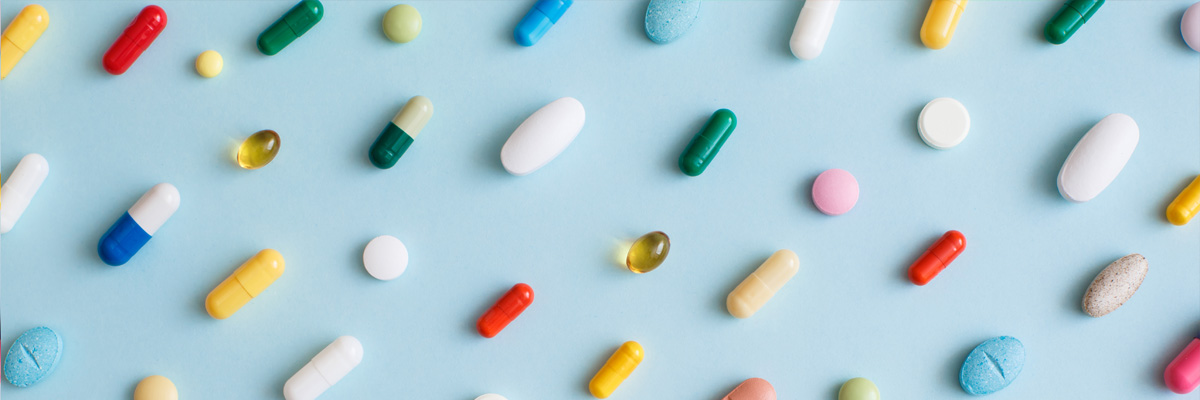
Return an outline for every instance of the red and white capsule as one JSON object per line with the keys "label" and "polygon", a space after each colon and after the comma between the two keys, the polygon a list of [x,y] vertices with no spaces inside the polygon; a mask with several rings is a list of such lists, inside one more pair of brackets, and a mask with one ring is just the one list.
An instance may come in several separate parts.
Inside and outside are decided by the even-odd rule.
{"label": "red and white capsule", "polygon": [[491,307],[477,322],[477,329],[481,336],[488,338],[494,337],[525,310],[532,302],[534,298],[534,291],[528,284],[519,283],[514,286]]}

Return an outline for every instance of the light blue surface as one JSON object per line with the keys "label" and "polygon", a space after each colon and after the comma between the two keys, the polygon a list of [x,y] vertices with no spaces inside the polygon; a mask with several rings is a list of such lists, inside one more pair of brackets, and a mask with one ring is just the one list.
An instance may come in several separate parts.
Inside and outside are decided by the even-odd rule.
{"label": "light blue surface", "polygon": [[[23,331],[44,324],[62,335],[66,350],[56,375],[34,388],[0,385],[5,399],[129,398],[137,381],[152,373],[168,376],[187,399],[280,399],[283,382],[338,335],[355,335],[365,346],[365,361],[321,399],[470,399],[494,391],[514,400],[589,399],[586,383],[622,341],[638,340],[647,358],[611,399],[717,399],[748,377],[767,378],[786,399],[833,399],[843,381],[859,375],[873,380],[887,399],[966,399],[957,376],[967,352],[987,338],[1006,334],[1023,340],[1029,357],[1019,380],[988,399],[1178,399],[1162,383],[1162,369],[1200,329],[1200,220],[1179,228],[1165,221],[1164,207],[1200,170],[1200,55],[1184,46],[1177,25],[1190,1],[1110,2],[1064,46],[1052,46],[1041,35],[1060,2],[970,2],[950,46],[937,52],[922,47],[917,34],[929,2],[844,1],[823,54],[817,61],[797,61],[787,47],[801,1],[712,1],[688,35],[664,47],[645,38],[645,1],[579,1],[537,46],[522,49],[511,36],[531,1],[420,1],[424,27],[419,39],[399,46],[385,39],[379,21],[393,2],[327,2],[324,21],[275,57],[258,54],[255,37],[295,2],[171,2],[168,28],[123,77],[108,76],[99,65],[102,53],[145,3],[43,2],[52,17],[49,30],[0,87],[3,173],[28,152],[42,153],[52,166],[49,177],[16,228],[2,237],[4,348]],[[1069,150],[1091,125],[1113,112],[1127,113],[1141,125],[1141,142],[1125,170],[1105,192],[1087,204],[1070,204],[1056,191],[1055,177]],[[560,96],[576,96],[588,110],[587,126],[561,157],[528,177],[509,176],[498,162],[502,142],[527,115]],[[98,238],[144,191],[164,180],[180,188],[182,207],[128,265],[109,268],[95,254]],[[276,248],[287,258],[287,273],[229,320],[215,321],[203,311],[206,294],[261,248]],[[801,272],[752,319],[736,320],[725,311],[725,296],[770,254],[783,247],[800,254]],[[1081,297],[1094,276],[1113,260],[1135,251],[1148,257],[1150,272],[1137,294],[1115,313],[1096,320],[1081,312]],[[382,172],[369,164],[366,151],[385,123],[413,95],[429,96],[437,108],[432,120],[396,167]],[[914,126],[922,105],[941,95],[959,99],[972,114],[972,134],[952,151],[935,151],[921,142]],[[702,177],[685,177],[675,166],[681,150],[714,110],[725,107],[737,112],[740,126]],[[671,257],[655,272],[637,276],[609,262],[613,241],[661,229],[673,238]],[[828,168],[845,168],[858,178],[862,196],[852,212],[833,218],[817,212],[807,193],[816,174]],[[948,229],[961,230],[969,240],[965,252],[930,284],[919,288],[906,281],[907,265]],[[473,327],[478,316],[516,282],[529,283],[537,292],[535,304],[495,339],[481,339]],[[408,271],[394,282],[376,281],[363,270],[360,252],[380,233],[399,237],[412,253]],[[281,133],[282,151],[270,166],[251,172],[235,167],[232,147],[261,128]],[[206,81],[192,69],[195,57],[208,48],[220,51],[226,64],[221,76]],[[7,1],[0,8],[4,25],[27,1]]]}

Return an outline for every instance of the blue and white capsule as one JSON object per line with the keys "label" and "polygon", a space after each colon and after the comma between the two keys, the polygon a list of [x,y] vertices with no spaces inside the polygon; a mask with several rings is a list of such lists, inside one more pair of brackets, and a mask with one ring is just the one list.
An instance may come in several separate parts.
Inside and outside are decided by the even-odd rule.
{"label": "blue and white capsule", "polygon": [[116,221],[100,239],[98,247],[98,254],[105,263],[112,266],[120,266],[129,261],[150,239],[178,208],[180,203],[180,195],[176,187],[168,183],[160,183],[150,189],[125,213]]}
{"label": "blue and white capsule", "polygon": [[518,24],[514,31],[514,38],[518,44],[528,47],[532,46],[540,40],[554,24],[558,22],[567,9],[573,4],[574,0],[538,0]]}

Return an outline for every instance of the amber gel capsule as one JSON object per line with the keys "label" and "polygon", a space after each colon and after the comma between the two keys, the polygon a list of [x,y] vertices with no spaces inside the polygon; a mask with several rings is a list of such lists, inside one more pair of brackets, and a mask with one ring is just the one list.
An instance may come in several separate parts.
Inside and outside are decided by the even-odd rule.
{"label": "amber gel capsule", "polygon": [[1053,44],[1063,44],[1099,10],[1106,0],[1071,0],[1064,4],[1062,8],[1057,12],[1045,26],[1044,34],[1046,39]]}
{"label": "amber gel capsule", "polygon": [[433,114],[433,106],[430,100],[423,96],[415,96],[409,100],[388,124],[380,134],[369,150],[369,158],[372,164],[381,169],[387,169],[393,167],[427,123]]}
{"label": "amber gel capsule", "polygon": [[649,272],[657,268],[665,261],[670,249],[670,241],[668,236],[664,233],[660,231],[654,231],[646,234],[640,237],[633,243],[628,252],[626,260],[626,265],[631,272],[638,273],[644,273]]}
{"label": "amber gel capsule", "polygon": [[271,162],[277,154],[281,143],[279,135],[274,130],[261,130],[247,138],[240,146],[237,155],[237,161],[240,167],[247,169],[257,169],[265,166]]}
{"label": "amber gel capsule", "polygon": [[679,164],[681,171],[690,176],[698,176],[704,171],[736,127],[736,115],[728,109],[720,109],[713,114],[700,132],[695,135],[680,157]]}

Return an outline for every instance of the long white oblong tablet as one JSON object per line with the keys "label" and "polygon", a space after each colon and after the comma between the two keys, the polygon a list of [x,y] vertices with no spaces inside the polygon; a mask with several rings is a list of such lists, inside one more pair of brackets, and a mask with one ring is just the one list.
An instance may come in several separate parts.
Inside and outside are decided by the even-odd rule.
{"label": "long white oblong tablet", "polygon": [[1115,113],[1107,116],[1090,129],[1076,145],[1068,156],[1061,169],[1057,181],[1060,194],[1068,200],[1079,203],[1089,201],[1101,193],[1119,174],[1133,153],[1139,140],[1139,129],[1135,121],[1126,114]]}
{"label": "long white oblong tablet", "polygon": [[0,190],[0,233],[7,233],[13,228],[48,175],[49,167],[47,160],[39,154],[31,153],[22,158]]}
{"label": "long white oblong tablet", "polygon": [[285,382],[283,393],[286,400],[311,400],[315,399],[339,381],[361,362],[363,355],[363,349],[361,343],[355,338],[351,336],[341,336],[321,351],[309,362]]}
{"label": "long white oblong tablet", "polygon": [[840,0],[806,0],[800,13],[790,40],[790,49],[795,57],[805,60],[812,60],[820,55],[830,32]]}
{"label": "long white oblong tablet", "polygon": [[513,175],[521,176],[534,172],[554,159],[571,144],[583,127],[585,120],[585,111],[583,105],[576,99],[569,97],[563,97],[539,109],[521,123],[505,143],[501,151],[501,162],[505,169]]}

